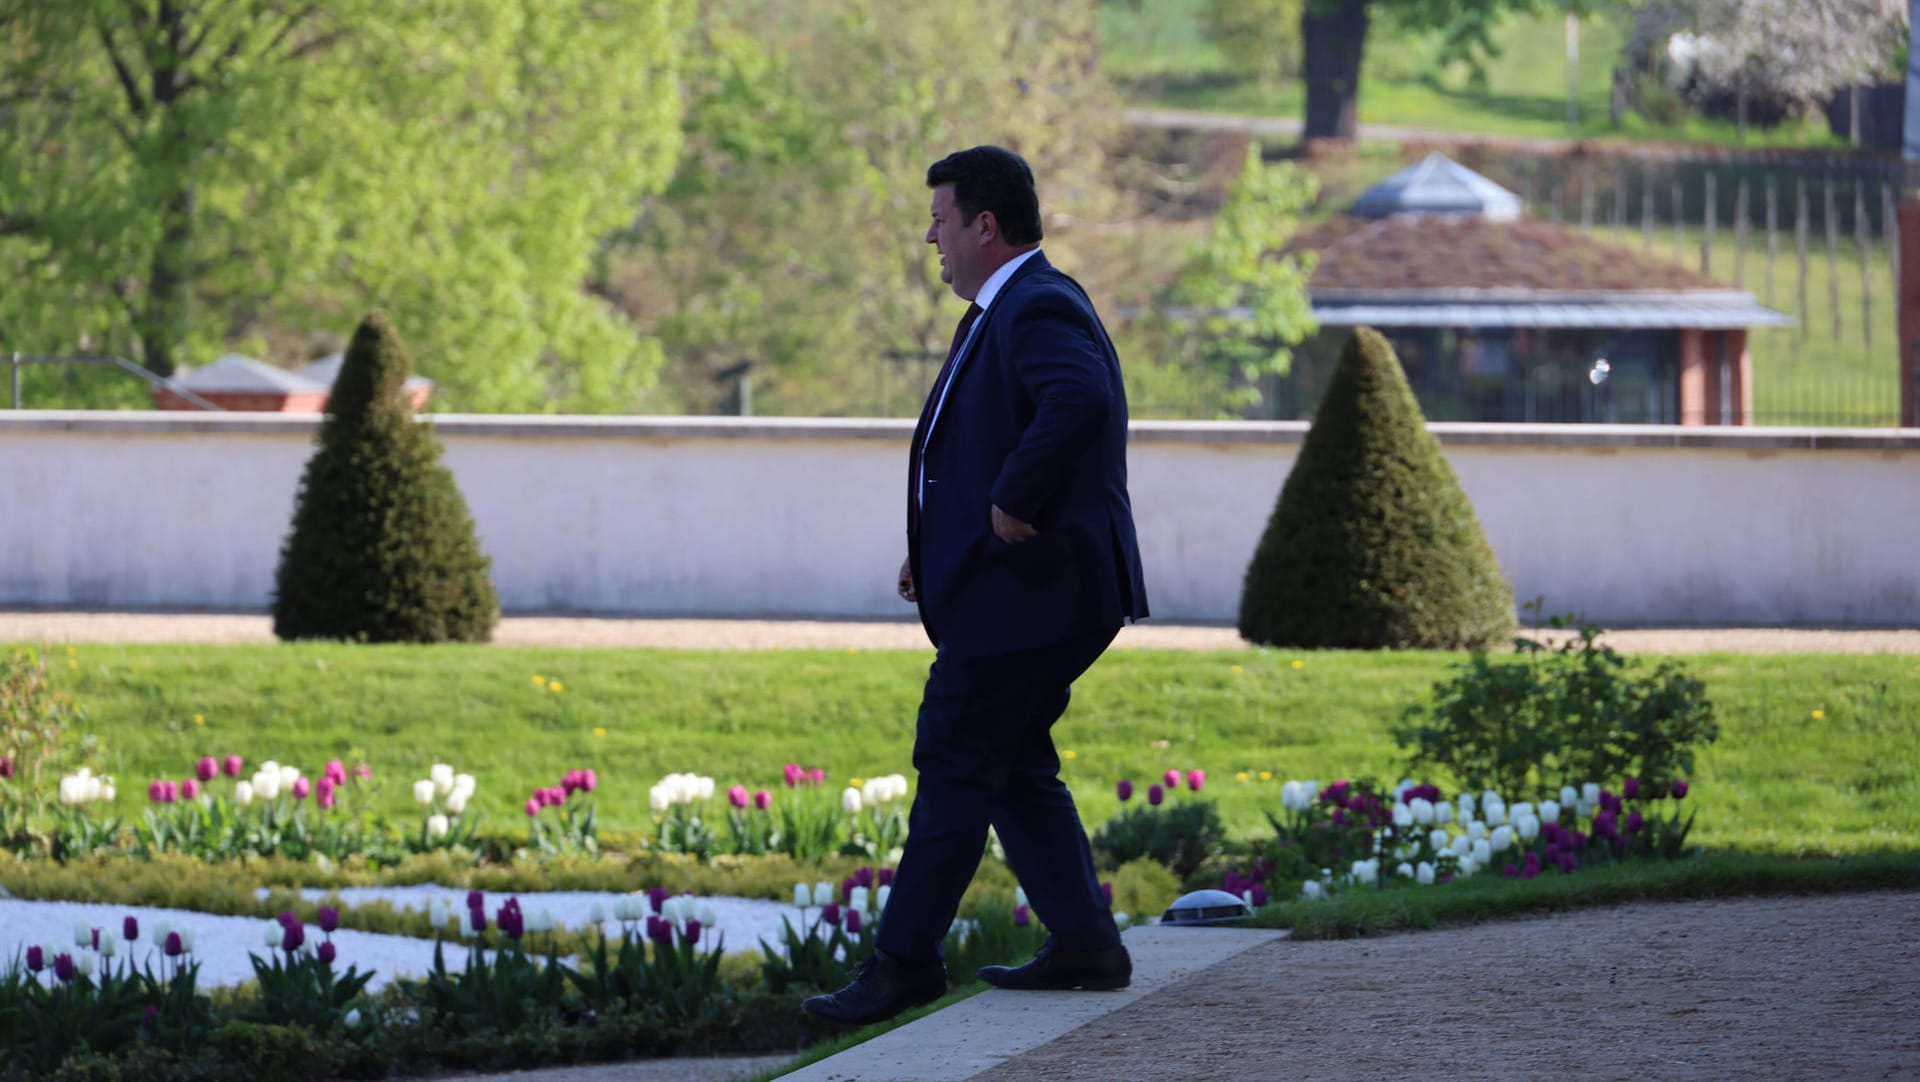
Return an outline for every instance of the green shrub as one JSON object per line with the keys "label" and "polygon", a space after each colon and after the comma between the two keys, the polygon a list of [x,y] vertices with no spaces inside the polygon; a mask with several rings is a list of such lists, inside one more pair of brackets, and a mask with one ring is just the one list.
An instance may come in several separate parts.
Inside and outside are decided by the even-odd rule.
{"label": "green shrub", "polygon": [[23,850],[34,847],[31,824],[54,807],[61,776],[87,763],[96,741],[76,730],[86,715],[67,697],[50,687],[46,659],[36,652],[13,647],[0,662],[0,848]]}
{"label": "green shrub", "polygon": [[383,313],[375,312],[358,327],[335,384],[318,437],[319,446],[302,477],[291,531],[281,553],[273,609],[275,634],[283,640],[316,638],[369,642],[487,641],[498,616],[498,603],[470,515],[430,429],[415,420],[403,386],[411,364],[395,329]]}
{"label": "green shrub", "polygon": [[1091,839],[1092,850],[1102,866],[1116,868],[1146,856],[1168,868],[1182,882],[1220,847],[1227,832],[1213,802],[1197,800],[1159,806],[1137,805],[1126,809],[1103,825]]}
{"label": "green shrub", "polygon": [[298,1082],[302,1080],[321,1080],[333,1077],[332,1044],[298,1026],[255,1023],[236,1019],[228,1021],[210,1035],[209,1044],[215,1059],[237,1076]]}
{"label": "green shrub", "polygon": [[1430,703],[1412,706],[1394,738],[1411,751],[1410,764],[1416,773],[1427,767],[1443,767],[1466,789],[1491,788],[1515,798],[1591,781],[1610,785],[1627,776],[1658,787],[1693,773],[1694,746],[1713,742],[1719,733],[1704,685],[1675,660],[1663,660],[1649,673],[1636,672],[1637,664],[1597,641],[1601,629],[1588,624],[1556,649],[1523,638],[1515,641],[1516,658],[1495,662],[1481,652],[1455,668],[1458,675],[1435,686]]}
{"label": "green shrub", "polygon": [[1363,327],[1350,338],[1246,574],[1239,618],[1239,632],[1250,642],[1292,647],[1430,649],[1484,648],[1509,638],[1515,626],[1511,595],[1471,506],[1425,422],[1388,340]]}

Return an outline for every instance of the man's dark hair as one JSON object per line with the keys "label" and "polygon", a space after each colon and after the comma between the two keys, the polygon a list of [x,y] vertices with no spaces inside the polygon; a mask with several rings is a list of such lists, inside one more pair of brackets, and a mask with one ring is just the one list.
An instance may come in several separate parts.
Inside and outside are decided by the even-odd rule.
{"label": "man's dark hair", "polygon": [[952,184],[955,203],[967,223],[983,211],[992,211],[1002,236],[1010,245],[1024,245],[1041,241],[1043,232],[1033,173],[1025,160],[1015,152],[997,146],[983,145],[953,153],[928,167],[927,186],[931,188]]}

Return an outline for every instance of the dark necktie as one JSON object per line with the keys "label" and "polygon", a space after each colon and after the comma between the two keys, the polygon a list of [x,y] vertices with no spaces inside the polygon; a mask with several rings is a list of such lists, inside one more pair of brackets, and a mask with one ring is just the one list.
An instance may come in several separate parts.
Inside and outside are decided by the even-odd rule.
{"label": "dark necktie", "polygon": [[908,481],[910,531],[917,533],[919,512],[919,479],[925,447],[933,417],[952,375],[962,346],[977,319],[985,311],[977,304],[971,304],[957,326],[945,361],[934,382],[914,432],[911,448]]}

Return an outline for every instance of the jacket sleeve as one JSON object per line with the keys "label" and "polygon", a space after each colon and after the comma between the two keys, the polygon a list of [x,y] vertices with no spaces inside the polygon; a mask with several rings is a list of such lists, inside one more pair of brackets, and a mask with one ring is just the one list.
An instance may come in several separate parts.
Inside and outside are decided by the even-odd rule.
{"label": "jacket sleeve", "polygon": [[992,502],[1014,518],[1033,523],[1077,462],[1094,449],[1112,407],[1112,388],[1102,337],[1085,309],[1059,290],[1037,290],[1015,310],[1009,331],[1015,373],[1034,406],[1033,416],[1004,462],[990,493]]}

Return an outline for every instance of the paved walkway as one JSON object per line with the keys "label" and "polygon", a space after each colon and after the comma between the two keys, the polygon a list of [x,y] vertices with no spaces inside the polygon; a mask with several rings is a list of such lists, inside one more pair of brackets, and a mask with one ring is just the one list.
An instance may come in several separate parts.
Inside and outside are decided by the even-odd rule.
{"label": "paved walkway", "polygon": [[[493,641],[508,646],[723,649],[930,649],[919,624],[909,621],[752,620],[748,619],[508,617],[500,623]],[[0,642],[91,643],[273,643],[270,618],[259,614],[0,611]],[[1790,652],[1920,654],[1920,628],[1885,630],[1839,629],[1718,628],[1710,629],[1622,629],[1608,632],[1606,642],[1627,653]],[[1232,627],[1150,621],[1123,629],[1115,644],[1120,648],[1219,650],[1251,649]]]}

